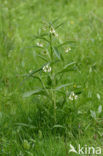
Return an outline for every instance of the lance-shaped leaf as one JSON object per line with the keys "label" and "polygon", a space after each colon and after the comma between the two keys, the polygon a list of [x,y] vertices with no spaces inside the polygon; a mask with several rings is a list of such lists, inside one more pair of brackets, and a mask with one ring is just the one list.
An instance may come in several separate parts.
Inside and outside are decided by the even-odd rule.
{"label": "lance-shaped leaf", "polygon": [[94,119],[96,119],[96,112],[91,110],[90,109],[91,117]]}
{"label": "lance-shaped leaf", "polygon": [[[59,48],[68,44],[69,46],[69,44],[74,44],[76,42],[74,41],[66,41],[58,45],[58,49]],[[74,45],[72,45],[72,46],[73,46]]]}
{"label": "lance-shaped leaf", "polygon": [[49,40],[46,38],[44,37],[48,35],[48,33],[45,34],[39,35],[35,35],[33,36],[33,40],[36,39],[40,39],[45,41],[49,43]]}
{"label": "lance-shaped leaf", "polygon": [[65,65],[63,69],[57,73],[55,74],[64,73],[62,72],[67,72],[70,68],[71,67],[76,64],[76,62],[72,62],[70,63],[66,65]]}
{"label": "lance-shaped leaf", "polygon": [[30,91],[24,93],[23,96],[24,98],[29,97],[32,95],[39,94],[44,94],[45,93],[44,89],[39,89]]}
{"label": "lance-shaped leaf", "polygon": [[54,89],[56,91],[61,90],[59,89],[64,88],[72,85],[74,83],[66,83],[68,84],[64,84],[59,86]]}
{"label": "lance-shaped leaf", "polygon": [[76,64],[76,62],[72,62],[64,66],[64,69],[66,69],[71,66],[75,64]]}
{"label": "lance-shaped leaf", "polygon": [[64,129],[66,128],[62,125],[54,125],[53,128],[64,128]]}
{"label": "lance-shaped leaf", "polygon": [[102,105],[99,105],[98,110],[99,115],[102,111]]}
{"label": "lance-shaped leaf", "polygon": [[58,49],[59,48],[55,47],[53,49],[54,53],[57,57],[58,59],[63,61],[64,59],[62,55]]}
{"label": "lance-shaped leaf", "polygon": [[54,23],[58,22],[59,18],[58,17],[52,21],[52,24],[56,24]]}
{"label": "lance-shaped leaf", "polygon": [[28,127],[32,129],[36,129],[37,128],[33,125],[22,123],[16,123],[17,126],[26,127]]}
{"label": "lance-shaped leaf", "polygon": [[43,60],[47,62],[48,62],[47,58],[39,54],[35,54],[38,56]]}
{"label": "lance-shaped leaf", "polygon": [[55,30],[62,26],[63,25],[65,24],[63,23],[61,23],[55,27]]}

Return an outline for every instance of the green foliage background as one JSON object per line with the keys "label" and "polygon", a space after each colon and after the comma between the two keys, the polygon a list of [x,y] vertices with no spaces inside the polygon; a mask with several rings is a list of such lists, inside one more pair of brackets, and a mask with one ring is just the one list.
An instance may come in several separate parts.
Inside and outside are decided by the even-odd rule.
{"label": "green foliage background", "polygon": [[[103,60],[103,7],[103,0],[24,0],[1,0],[0,3],[0,154],[3,156],[8,155],[12,156],[29,155],[40,156],[44,155],[48,156],[59,156],[68,155],[69,143],[76,145],[80,144],[84,145],[86,144],[96,146],[103,146],[103,138],[102,140],[103,132],[103,113],[101,108],[103,99]],[[34,35],[38,33],[43,26],[43,21],[50,22],[58,18],[60,23],[64,23],[62,27],[57,30],[61,41],[71,40],[75,41],[75,45],[71,45],[71,50],[66,57],[66,62],[77,62],[77,70],[64,75],[63,83],[73,82],[73,85],[63,92],[76,90],[81,93],[76,103],[76,108],[75,110],[71,101],[63,107],[63,99],[57,99],[57,123],[54,123],[52,116],[53,116],[52,107],[48,102],[41,97],[33,96],[27,98],[23,98],[23,93],[34,89],[40,83],[32,78],[26,79],[24,75],[29,73],[30,70],[34,70],[40,68],[44,62],[35,56],[34,39],[33,41]],[[62,67],[58,67],[59,70]]]}

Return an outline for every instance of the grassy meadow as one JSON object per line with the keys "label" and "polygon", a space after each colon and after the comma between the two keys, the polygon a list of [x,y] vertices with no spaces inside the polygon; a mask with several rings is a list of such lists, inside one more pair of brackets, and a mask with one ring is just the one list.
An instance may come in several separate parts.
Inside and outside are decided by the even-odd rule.
{"label": "grassy meadow", "polygon": [[70,143],[77,149],[78,145],[84,146],[84,145],[103,148],[103,111],[102,107],[103,103],[103,0],[19,0],[1,0],[0,3],[0,156],[68,156],[79,155],[74,153],[69,153]]}

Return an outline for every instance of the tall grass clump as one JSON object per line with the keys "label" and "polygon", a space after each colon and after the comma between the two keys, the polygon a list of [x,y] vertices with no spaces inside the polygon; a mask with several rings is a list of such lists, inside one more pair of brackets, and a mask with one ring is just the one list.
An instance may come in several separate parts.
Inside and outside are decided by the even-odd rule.
{"label": "tall grass clump", "polygon": [[[68,40],[63,42],[62,40],[63,40],[59,35],[59,31],[62,24],[57,24],[57,20],[52,22],[44,24],[42,29],[39,30],[38,34],[33,37],[34,43],[33,47],[35,51],[34,51],[36,59],[38,63],[39,68],[34,70],[29,71],[29,74],[27,74],[27,78],[31,78],[30,77],[34,78],[35,88],[34,90],[28,91],[23,94],[23,97],[26,98],[32,96],[34,103],[32,104],[36,105],[36,109],[33,115],[34,116],[34,120],[33,124],[36,126],[37,130],[50,130],[54,131],[58,130],[58,132],[64,132],[67,128],[71,129],[71,127],[74,123],[75,126],[73,126],[76,131],[75,125],[75,119],[77,112],[77,106],[76,101],[78,97],[78,88],[67,78],[70,76],[70,72],[76,71],[77,69],[77,63],[72,61],[69,58],[69,56],[72,51],[72,46],[75,46],[75,42],[73,41]],[[78,124],[77,120],[76,124]]]}

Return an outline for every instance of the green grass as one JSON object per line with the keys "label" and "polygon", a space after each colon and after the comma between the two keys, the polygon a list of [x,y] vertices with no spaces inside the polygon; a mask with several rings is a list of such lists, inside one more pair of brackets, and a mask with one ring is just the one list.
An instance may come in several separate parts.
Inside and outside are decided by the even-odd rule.
{"label": "green grass", "polygon": [[[31,0],[18,1],[8,0],[10,1],[2,0],[0,2],[0,156],[7,156],[60,156],[73,155],[73,153],[68,153],[70,143],[77,147],[79,143],[82,146],[86,145],[90,146],[103,147],[103,111],[98,112],[98,108],[101,108],[103,100],[103,59],[103,19],[102,21],[103,13],[103,0],[52,0],[48,1],[42,0]],[[60,23],[65,23],[56,31],[59,35],[59,40],[62,41],[70,40],[75,41],[75,44],[71,44],[71,50],[68,54],[64,54],[63,48],[61,51],[65,58],[65,63],[76,62],[76,70],[65,74],[61,81],[63,84],[72,82],[74,85],[61,90],[67,94],[72,91],[79,92],[75,109],[72,101],[64,103],[63,98],[65,97],[57,95],[57,107],[56,122],[54,122],[53,113],[53,107],[47,98],[38,95],[25,98],[23,98],[23,94],[34,89],[40,85],[37,80],[30,78],[25,79],[24,74],[28,74],[30,70],[35,70],[41,67],[45,63],[35,55],[36,48],[32,47],[35,43],[33,36],[39,32],[43,26],[43,22],[49,22],[54,20],[58,18]],[[57,70],[61,70],[62,65],[55,66]],[[60,85],[59,81],[57,85]]]}

